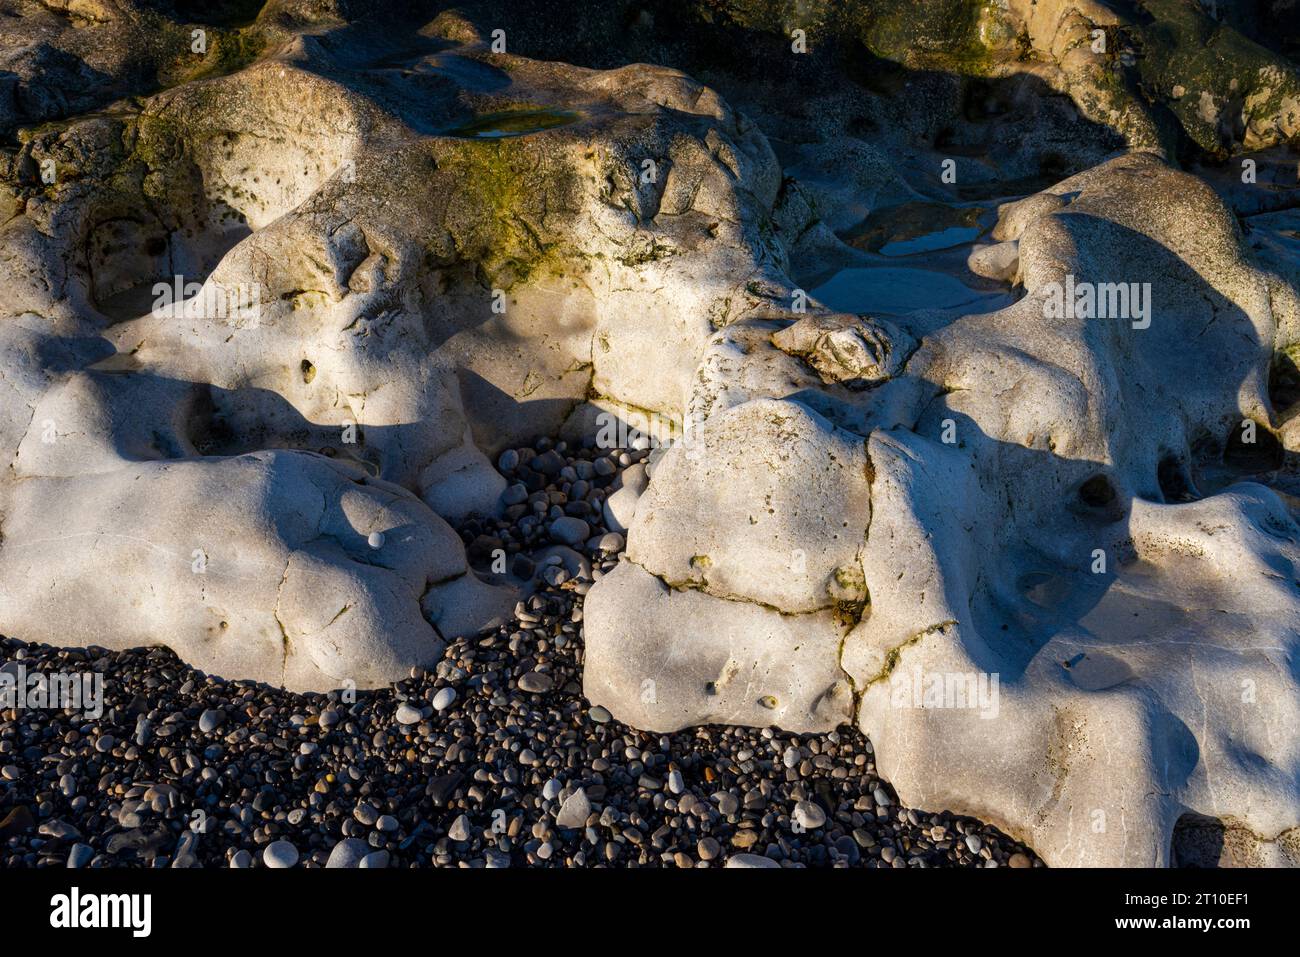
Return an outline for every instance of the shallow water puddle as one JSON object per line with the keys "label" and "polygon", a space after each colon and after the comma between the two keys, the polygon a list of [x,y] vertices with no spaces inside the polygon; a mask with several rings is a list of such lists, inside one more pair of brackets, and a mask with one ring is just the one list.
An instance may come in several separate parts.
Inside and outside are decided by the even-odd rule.
{"label": "shallow water puddle", "polygon": [[942,230],[906,240],[890,242],[880,248],[880,254],[892,257],[910,255],[916,253],[941,250],[972,242],[980,236],[982,231],[977,227],[949,227]]}
{"label": "shallow water puddle", "polygon": [[510,85],[509,75],[496,67],[454,54],[421,52],[413,53],[397,53],[375,62],[370,68],[373,73],[395,72],[402,76],[442,76],[450,79],[464,89],[485,92],[498,90]]}
{"label": "shallow water puddle", "polygon": [[950,248],[972,242],[985,232],[980,220],[985,210],[980,207],[953,207],[939,203],[911,202],[879,209],[842,237],[850,245],[861,250],[891,257],[898,257]]}
{"label": "shallow water puddle", "polygon": [[1245,219],[1250,228],[1250,238],[1253,244],[1270,243],[1280,252],[1300,259],[1300,210],[1289,209],[1253,215]]}
{"label": "shallow water puddle", "polygon": [[578,113],[565,110],[536,109],[504,111],[481,116],[446,131],[444,135],[463,138],[486,139],[504,138],[525,135],[575,123],[580,117]]}
{"label": "shallow water puddle", "polygon": [[948,274],[931,270],[903,267],[856,267],[842,270],[811,291],[811,295],[831,309],[847,312],[866,313],[904,314],[923,309],[953,310],[963,307],[971,307],[970,312],[993,310],[1009,303],[1012,299],[1003,292],[983,292],[970,288]]}

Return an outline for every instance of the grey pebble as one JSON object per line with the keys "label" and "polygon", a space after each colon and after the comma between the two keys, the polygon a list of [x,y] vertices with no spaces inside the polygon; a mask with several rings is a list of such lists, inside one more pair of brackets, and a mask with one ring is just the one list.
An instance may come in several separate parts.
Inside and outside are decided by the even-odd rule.
{"label": "grey pebble", "polygon": [[460,814],[453,822],[448,832],[449,838],[454,841],[463,842],[471,840],[472,836],[472,829],[471,823],[465,814]]}
{"label": "grey pebble", "polygon": [[76,869],[81,868],[88,864],[93,858],[95,853],[92,847],[83,843],[76,843],[71,848],[68,855],[66,866],[71,869]]}
{"label": "grey pebble", "polygon": [[807,801],[799,801],[794,810],[793,819],[801,825],[805,830],[812,830],[822,827],[826,821],[825,811],[815,802]]}
{"label": "grey pebble", "polygon": [[548,674],[532,671],[521,676],[518,680],[518,686],[520,690],[531,693],[543,693],[551,690],[553,686],[553,680]]}
{"label": "grey pebble", "polygon": [[267,845],[263,853],[263,862],[268,868],[279,869],[293,868],[298,862],[299,853],[296,847],[287,840],[277,840]]}
{"label": "grey pebble", "polygon": [[441,712],[445,710],[453,704],[456,698],[456,690],[450,687],[443,687],[436,693],[432,702],[434,709]]}
{"label": "grey pebble", "polygon": [[569,829],[575,829],[584,827],[591,812],[591,806],[588,797],[583,788],[579,788],[564,801],[557,816],[556,822],[559,827]]}
{"label": "grey pebble", "polygon": [[370,847],[362,840],[358,838],[345,838],[334,845],[330,852],[326,865],[327,869],[355,868],[370,851]]}
{"label": "grey pebble", "polygon": [[566,545],[574,546],[584,542],[590,535],[590,526],[584,520],[570,516],[563,516],[552,521],[548,527],[550,534],[553,539]]}

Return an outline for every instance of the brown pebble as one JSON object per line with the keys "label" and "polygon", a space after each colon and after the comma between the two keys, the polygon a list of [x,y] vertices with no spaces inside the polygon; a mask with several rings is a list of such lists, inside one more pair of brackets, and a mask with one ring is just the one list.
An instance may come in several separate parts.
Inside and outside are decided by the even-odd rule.
{"label": "brown pebble", "polygon": [[35,821],[29,809],[23,805],[18,805],[11,810],[0,823],[0,841],[27,832],[35,825]]}

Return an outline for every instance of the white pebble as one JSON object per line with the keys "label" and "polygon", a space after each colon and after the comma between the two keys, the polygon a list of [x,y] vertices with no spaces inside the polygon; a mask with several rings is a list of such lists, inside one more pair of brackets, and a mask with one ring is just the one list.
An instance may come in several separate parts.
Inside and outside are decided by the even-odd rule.
{"label": "white pebble", "polygon": [[293,844],[285,840],[277,840],[268,845],[265,849],[263,855],[264,864],[269,868],[280,869],[293,868],[299,860],[299,852]]}
{"label": "white pebble", "polygon": [[456,693],[454,689],[450,687],[444,687],[437,692],[432,703],[435,710],[442,711],[451,706],[456,698]]}

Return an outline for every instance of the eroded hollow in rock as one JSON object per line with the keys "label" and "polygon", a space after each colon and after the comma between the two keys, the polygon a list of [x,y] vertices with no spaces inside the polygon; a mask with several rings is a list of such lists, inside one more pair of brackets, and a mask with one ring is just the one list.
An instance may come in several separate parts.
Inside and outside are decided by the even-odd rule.
{"label": "eroded hollow in rock", "polygon": [[1177,503],[1193,501],[1198,497],[1195,490],[1190,472],[1184,458],[1174,455],[1167,455],[1160,460],[1157,477],[1161,492],[1166,502]]}
{"label": "eroded hollow in rock", "polygon": [[131,319],[148,313],[160,301],[169,306],[176,296],[177,277],[182,277],[181,298],[194,294],[224,255],[251,232],[241,215],[221,202],[206,209],[204,217],[166,223],[136,211],[121,216],[102,212],[88,232],[84,256],[93,304],[106,316],[115,321]]}
{"label": "eroded hollow in rock", "polygon": [[1180,817],[1174,827],[1171,852],[1172,863],[1179,868],[1217,868],[1223,863],[1225,832],[1224,823],[1216,818],[1188,812]]}
{"label": "eroded hollow in rock", "polygon": [[1117,500],[1117,493],[1111,480],[1106,475],[1098,475],[1090,478],[1081,485],[1079,491],[1080,500],[1089,507],[1102,509],[1111,507]]}
{"label": "eroded hollow in rock", "polygon": [[1244,473],[1255,474],[1270,472],[1282,467],[1285,457],[1285,451],[1277,437],[1263,424],[1248,420],[1230,429],[1223,447],[1223,462],[1225,466]]}

